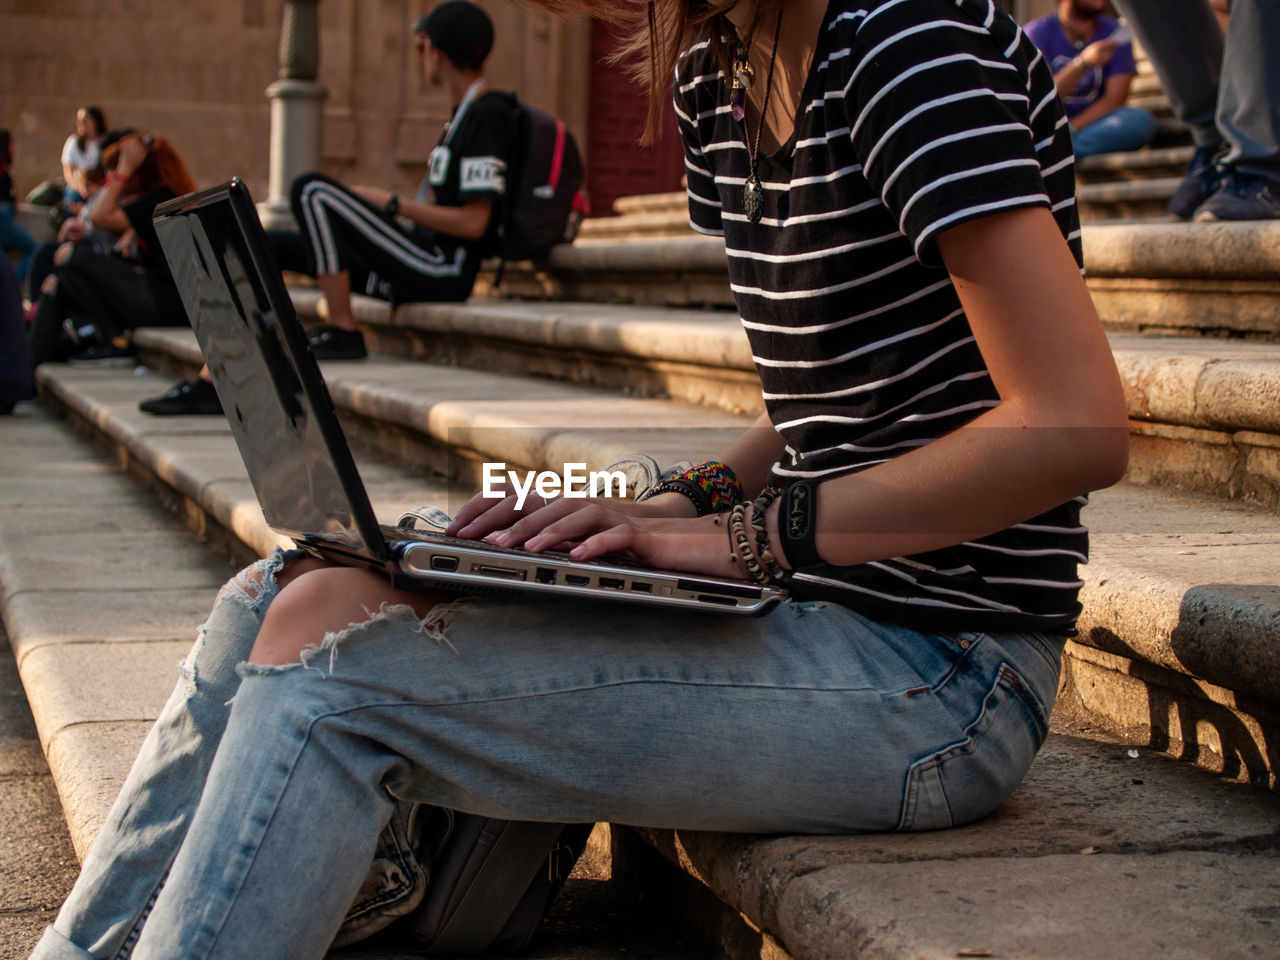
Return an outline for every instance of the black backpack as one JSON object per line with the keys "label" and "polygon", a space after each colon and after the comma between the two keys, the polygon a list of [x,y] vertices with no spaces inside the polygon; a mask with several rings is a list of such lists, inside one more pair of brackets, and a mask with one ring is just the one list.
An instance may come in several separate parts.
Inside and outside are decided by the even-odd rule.
{"label": "black backpack", "polygon": [[392,927],[395,940],[426,956],[518,956],[526,951],[550,905],[584,849],[595,824],[565,824],[510,821],[430,807],[417,851],[420,862],[429,863],[430,878],[422,904]]}
{"label": "black backpack", "polygon": [[572,242],[583,218],[590,210],[584,186],[584,169],[576,141],[563,122],[538,109],[516,101],[512,114],[513,130],[507,194],[502,213],[499,255],[504,262],[544,258],[556,244]]}

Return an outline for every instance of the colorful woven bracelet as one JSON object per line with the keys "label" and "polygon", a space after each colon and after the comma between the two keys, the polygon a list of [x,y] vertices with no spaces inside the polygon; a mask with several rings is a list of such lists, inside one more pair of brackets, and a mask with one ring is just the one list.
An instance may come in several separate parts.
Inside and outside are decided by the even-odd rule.
{"label": "colorful woven bracelet", "polygon": [[709,460],[695,466],[681,474],[679,478],[693,484],[707,496],[710,507],[710,512],[717,513],[728,511],[735,505],[746,502],[739,480],[732,469],[721,461]]}

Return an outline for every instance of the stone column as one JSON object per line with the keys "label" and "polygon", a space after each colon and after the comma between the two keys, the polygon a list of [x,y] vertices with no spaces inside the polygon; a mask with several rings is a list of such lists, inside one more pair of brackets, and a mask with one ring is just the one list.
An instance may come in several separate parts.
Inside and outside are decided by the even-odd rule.
{"label": "stone column", "polygon": [[318,0],[285,0],[279,53],[280,59],[279,79],[267,88],[266,93],[271,102],[271,118],[269,168],[269,198],[258,208],[266,229],[294,229],[295,225],[289,203],[289,188],[299,174],[319,169],[322,155],[323,104],[328,92],[315,81],[319,63]]}

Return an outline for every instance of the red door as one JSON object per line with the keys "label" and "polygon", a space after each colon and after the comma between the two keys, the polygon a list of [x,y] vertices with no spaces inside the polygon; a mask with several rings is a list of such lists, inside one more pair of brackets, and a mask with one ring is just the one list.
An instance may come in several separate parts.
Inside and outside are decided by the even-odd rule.
{"label": "red door", "polygon": [[637,142],[643,130],[647,112],[647,94],[619,66],[608,64],[607,59],[619,43],[606,25],[592,23],[591,46],[591,78],[589,102],[587,156],[587,183],[593,216],[613,215],[613,202],[616,197],[681,190],[684,173],[683,155],[669,94],[664,98],[665,110],[658,138],[653,146],[642,149]]}

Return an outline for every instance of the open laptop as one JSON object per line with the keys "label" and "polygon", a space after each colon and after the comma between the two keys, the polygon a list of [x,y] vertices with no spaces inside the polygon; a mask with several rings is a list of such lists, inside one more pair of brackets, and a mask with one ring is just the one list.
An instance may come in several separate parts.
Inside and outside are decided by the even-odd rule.
{"label": "open laptop", "polygon": [[[271,258],[257,213],[244,183],[234,180],[160,205],[155,212],[155,227],[267,523],[311,554],[337,562],[379,569],[400,587],[432,587],[476,593],[537,593],[742,614],[763,613],[786,594],[783,590],[754,583],[644,568],[624,562],[572,560],[564,553],[534,553],[378,523],[337,418],[335,409],[279,272]],[[422,365],[422,376],[430,377],[431,366]]]}

